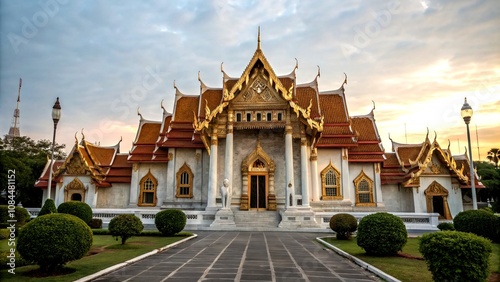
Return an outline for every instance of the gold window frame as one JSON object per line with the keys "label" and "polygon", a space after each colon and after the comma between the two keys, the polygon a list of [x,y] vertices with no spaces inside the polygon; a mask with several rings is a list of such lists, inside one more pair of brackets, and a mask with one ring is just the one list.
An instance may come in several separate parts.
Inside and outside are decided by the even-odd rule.
{"label": "gold window frame", "polygon": [[[322,170],[321,175],[322,196],[321,200],[342,200],[343,198],[342,194],[341,181],[341,175],[338,169],[334,167],[332,163],[330,162],[328,166],[324,169]],[[326,192],[328,187],[327,186],[327,181],[326,177],[328,172],[329,172],[332,171],[334,175],[336,182],[336,184],[337,192],[335,196],[328,196]]]}
{"label": "gold window frame", "polygon": [[[373,187],[373,180],[367,176],[365,172],[362,170],[359,175],[355,178],[353,182],[354,182],[356,194],[356,206],[376,206],[376,203],[374,202]],[[369,191],[365,192],[367,191],[360,192],[359,187],[362,181],[366,181],[367,182],[369,187]],[[360,194],[369,194],[369,196],[370,202],[366,203],[361,203],[359,198]]]}
{"label": "gold window frame", "polygon": [[[193,186],[194,176],[191,169],[190,168],[185,162],[184,164],[178,171],[176,175],[176,181],[177,185],[176,192],[176,197],[179,198],[192,198],[193,196]],[[183,173],[187,173],[188,175],[188,184],[181,184],[181,177]],[[190,193],[186,194],[181,194],[181,189],[184,188],[188,188]]]}
{"label": "gold window frame", "polygon": [[[156,178],[153,175],[150,170],[149,170],[147,174],[143,177],[141,178],[140,183],[140,191],[139,195],[138,206],[156,206],[157,200],[157,192],[158,182]],[[153,203],[144,203],[143,201],[145,200],[144,193],[150,193],[152,192],[153,194]],[[148,190],[147,191],[145,185],[148,178],[153,184],[154,188],[152,191]]]}

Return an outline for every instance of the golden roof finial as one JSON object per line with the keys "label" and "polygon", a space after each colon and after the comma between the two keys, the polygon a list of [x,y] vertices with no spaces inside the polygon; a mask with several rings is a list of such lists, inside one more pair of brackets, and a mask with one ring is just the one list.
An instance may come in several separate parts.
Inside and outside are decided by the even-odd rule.
{"label": "golden roof finial", "polygon": [[260,25],[258,28],[258,44],[257,49],[260,50],[261,50],[261,42],[260,29]]}
{"label": "golden roof finial", "polygon": [[84,129],[83,127],[81,130],[82,140],[86,139],[85,138],[84,131],[83,133]]}
{"label": "golden roof finial", "polygon": [[295,58],[296,64],[294,70],[297,69],[298,69],[298,62],[297,58]]}
{"label": "golden roof finial", "polygon": [[198,74],[198,81],[202,82],[201,81],[201,77],[200,72],[201,72],[199,69]]}
{"label": "golden roof finial", "polygon": [[320,76],[320,67],[318,64],[317,66],[318,70],[316,79],[317,78],[321,77]]}
{"label": "golden roof finial", "polygon": [[341,88],[344,89],[344,85],[347,84],[347,76],[345,72],[344,71],[345,78]]}
{"label": "golden roof finial", "polygon": [[137,108],[137,113],[140,117],[140,120],[143,120],[143,117],[141,113],[140,112],[140,107]]}

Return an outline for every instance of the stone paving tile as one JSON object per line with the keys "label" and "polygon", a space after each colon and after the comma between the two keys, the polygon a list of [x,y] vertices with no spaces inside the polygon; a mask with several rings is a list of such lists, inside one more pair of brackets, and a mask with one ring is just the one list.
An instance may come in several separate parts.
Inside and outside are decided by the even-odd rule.
{"label": "stone paving tile", "polygon": [[314,238],[325,234],[274,232],[216,232],[200,231],[197,238],[113,272],[94,280],[95,281],[138,281],[145,282],[168,281],[180,281],[184,282],[195,281],[284,281],[288,282],[301,281],[343,281],[381,281],[368,272],[314,242]]}

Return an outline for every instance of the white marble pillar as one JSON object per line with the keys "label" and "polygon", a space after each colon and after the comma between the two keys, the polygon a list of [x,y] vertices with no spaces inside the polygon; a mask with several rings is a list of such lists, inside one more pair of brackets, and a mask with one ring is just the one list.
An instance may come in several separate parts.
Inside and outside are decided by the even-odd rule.
{"label": "white marble pillar", "polygon": [[[232,194],[234,190],[233,183],[233,169],[234,171],[233,164],[233,115],[234,115],[233,111],[228,111],[228,121],[226,134],[225,157],[225,163],[224,178],[228,179],[229,181],[229,187],[231,187],[230,191],[231,191]],[[228,203],[229,208],[230,207],[232,203]],[[232,195],[229,195],[231,199],[232,199]]]}
{"label": "white marble pillar", "polygon": [[356,202],[355,197],[355,193],[353,189],[354,185],[350,180],[349,170],[348,155],[348,149],[346,148],[342,148],[341,151],[342,156],[341,165],[341,182],[343,201],[351,201],[349,202],[354,203]]}
{"label": "white marble pillar", "polygon": [[174,148],[168,148],[168,155],[167,172],[165,194],[165,198],[162,204],[166,205],[170,205],[174,202],[176,194],[176,174],[175,167],[176,159],[175,161],[176,155],[176,149]]}
{"label": "white marble pillar", "polygon": [[385,207],[385,205],[383,199],[382,191],[381,186],[382,188],[381,181],[381,177],[380,173],[381,173],[380,163],[374,163],[374,186],[375,184],[374,191],[374,202],[376,202],[377,207]]}
{"label": "white marble pillar", "polygon": [[318,173],[317,154],[317,150],[318,149],[314,148],[310,157],[311,165],[312,188],[312,201],[316,201],[315,202],[319,201],[320,190],[319,189],[319,177]]}
{"label": "white marble pillar", "polygon": [[218,141],[217,132],[215,128],[211,136],[210,158],[209,165],[209,174],[208,189],[207,210],[211,209],[214,210],[217,208],[216,204],[217,190],[218,192],[217,185],[217,169],[218,147]]}
{"label": "white marble pillar", "polygon": [[139,180],[140,182],[139,175],[139,167],[138,163],[133,163],[132,168],[132,174],[130,187],[129,206],[129,207],[133,208],[137,207],[138,203],[139,187]]}
{"label": "white marble pillar", "polygon": [[292,130],[292,126],[288,121],[285,130],[285,155],[286,177],[286,185],[287,185],[285,194],[286,198],[285,203],[286,201],[286,208],[297,205],[295,203],[290,203],[291,197],[293,201],[295,190],[294,180],[293,167],[293,149]]}
{"label": "white marble pillar", "polygon": [[307,140],[304,134],[301,138],[301,177],[302,199],[302,206],[305,207],[309,207],[309,183],[308,162],[308,153]]}

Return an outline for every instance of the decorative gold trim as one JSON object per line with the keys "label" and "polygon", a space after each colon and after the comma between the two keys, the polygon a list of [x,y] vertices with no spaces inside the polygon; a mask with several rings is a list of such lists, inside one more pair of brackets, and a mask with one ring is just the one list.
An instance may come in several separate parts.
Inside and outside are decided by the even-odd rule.
{"label": "decorative gold trim", "polygon": [[[158,182],[157,180],[151,172],[150,169],[147,174],[143,177],[141,178],[140,183],[140,190],[139,195],[138,206],[156,206],[157,200],[157,192]],[[153,198],[153,203],[143,203],[143,193],[150,193],[153,192],[154,197]],[[145,191],[144,183],[145,185],[145,182],[149,179],[153,182],[154,187],[153,191]]]}
{"label": "decorative gold trim", "polygon": [[443,201],[444,218],[448,220],[452,219],[447,199],[448,195],[448,191],[440,184],[436,181],[433,181],[424,192],[426,199],[427,212],[429,213],[433,213],[435,212],[433,206],[433,197],[436,196],[441,196]]}
{"label": "decorative gold trim", "polygon": [[73,194],[81,194],[82,200],[84,203],[85,199],[86,190],[84,185],[79,178],[74,178],[71,182],[66,185],[64,189],[65,198],[65,202],[70,201]]}
{"label": "decorative gold trim", "polygon": [[241,167],[241,172],[255,171],[259,169],[255,168],[251,168],[251,166],[255,161],[259,160],[263,161],[266,171],[267,169],[270,173],[274,173],[275,169],[275,165],[274,162],[268,154],[263,150],[261,146],[260,141],[258,141],[255,150],[246,157],[242,162]]}
{"label": "decorative gold trim", "polygon": [[[331,161],[330,161],[329,165],[322,170],[321,173],[321,177],[322,195],[321,200],[342,200],[343,198],[342,194],[341,181],[341,175],[338,169],[334,167]],[[335,196],[327,196],[326,193],[326,175],[329,171],[333,171],[334,175],[335,175],[336,181],[337,195]]]}
{"label": "decorative gold trim", "polygon": [[[187,164],[188,163],[184,163],[184,165],[180,168],[176,174],[176,181],[177,185],[176,192],[176,197],[179,198],[192,198],[193,196],[193,186],[194,176],[191,169],[190,168]],[[188,185],[184,185],[181,187],[181,175],[186,172],[189,178],[188,182],[189,181]],[[190,188],[189,189],[189,195],[181,194],[181,188],[183,188],[187,187]]]}
{"label": "decorative gold trim", "polygon": [[[362,170],[358,176],[353,180],[355,186],[356,196],[356,206],[375,206],[373,191],[373,180],[367,176],[363,170]],[[368,203],[360,203],[359,196],[361,194],[367,194],[365,193],[360,193],[359,188],[359,186],[362,181],[366,181],[367,182],[369,186],[369,190],[368,192],[370,196],[370,202]]]}
{"label": "decorative gold trim", "polygon": [[[447,167],[456,174],[459,179],[464,182],[469,182],[469,177],[464,174],[464,168],[463,163],[460,169],[457,167],[455,159],[449,153],[442,150],[437,142],[433,142],[432,144],[428,144],[431,146],[425,158],[424,162],[421,163],[418,158],[414,161],[410,161],[410,165],[418,165],[419,170],[412,174],[410,179],[403,183],[402,182],[403,186],[407,186],[411,184],[415,184],[418,178],[426,169],[432,161],[432,158],[434,151],[437,151],[445,162]],[[402,162],[402,167],[404,164]]]}

